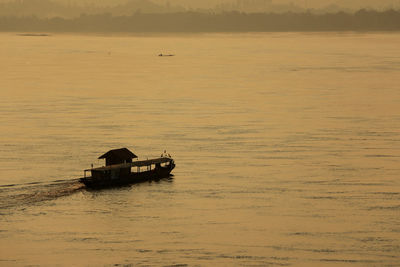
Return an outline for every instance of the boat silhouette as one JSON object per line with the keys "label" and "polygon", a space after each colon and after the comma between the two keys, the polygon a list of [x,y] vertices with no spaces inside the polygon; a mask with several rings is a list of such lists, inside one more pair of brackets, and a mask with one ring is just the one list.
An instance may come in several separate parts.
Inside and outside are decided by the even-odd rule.
{"label": "boat silhouette", "polygon": [[[117,186],[152,180],[156,180],[169,177],[171,172],[175,167],[175,163],[171,156],[164,151],[160,157],[151,159],[141,160],[132,160],[137,158],[137,156],[126,148],[117,149],[111,150],[99,157],[99,159],[105,159],[106,163],[105,166],[94,168],[92,168],[84,170],[84,177],[78,180],[87,186],[89,188],[97,188]],[[85,176],[89,171],[92,176]]]}

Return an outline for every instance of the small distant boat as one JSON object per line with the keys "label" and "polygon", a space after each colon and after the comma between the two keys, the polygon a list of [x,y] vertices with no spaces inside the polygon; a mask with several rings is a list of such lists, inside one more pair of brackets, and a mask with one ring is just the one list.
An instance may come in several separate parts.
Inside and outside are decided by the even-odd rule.
{"label": "small distant boat", "polygon": [[26,36],[37,37],[41,37],[50,36],[50,34],[42,33],[20,33],[16,35],[21,36]]}
{"label": "small distant boat", "polygon": [[[152,180],[156,180],[169,177],[171,172],[175,167],[175,163],[171,156],[164,151],[159,158],[156,158],[144,160],[132,160],[137,158],[137,156],[126,148],[117,149],[111,150],[99,157],[99,159],[105,159],[106,163],[104,167],[93,168],[84,170],[84,177],[79,180],[89,188],[100,188],[124,185]],[[91,176],[87,177],[87,172],[91,172]]]}

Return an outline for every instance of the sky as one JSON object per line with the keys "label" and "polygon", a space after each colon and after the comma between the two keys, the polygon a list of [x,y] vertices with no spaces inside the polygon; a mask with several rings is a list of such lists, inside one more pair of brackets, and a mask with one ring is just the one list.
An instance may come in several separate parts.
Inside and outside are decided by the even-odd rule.
{"label": "sky", "polygon": [[[302,7],[315,8],[320,8],[324,7],[328,5],[334,4],[344,8],[358,9],[366,7],[374,8],[378,9],[385,8],[392,6],[395,7],[400,8],[400,0],[270,0],[274,4],[286,4],[293,3],[297,5]],[[235,2],[238,0],[151,0],[151,1],[165,5],[168,1],[172,5],[180,5],[189,8],[212,8],[219,4],[224,3]],[[57,2],[85,4],[108,5],[115,5],[129,1],[130,0],[52,0]],[[0,0],[0,2],[8,2],[14,0]],[[247,1],[263,1],[261,0],[244,0]]]}
{"label": "sky", "polygon": [[[320,8],[328,5],[335,4],[342,7],[351,8],[356,9],[368,6],[376,8],[380,8],[384,6],[393,5],[400,6],[400,0],[272,0],[272,4],[286,4],[293,3],[299,6],[313,8]],[[219,3],[230,2],[236,2],[236,0],[170,0],[171,3],[175,3],[174,2],[182,4],[202,6],[207,6],[207,5],[211,6],[215,5]],[[155,0],[161,2],[166,0]]]}

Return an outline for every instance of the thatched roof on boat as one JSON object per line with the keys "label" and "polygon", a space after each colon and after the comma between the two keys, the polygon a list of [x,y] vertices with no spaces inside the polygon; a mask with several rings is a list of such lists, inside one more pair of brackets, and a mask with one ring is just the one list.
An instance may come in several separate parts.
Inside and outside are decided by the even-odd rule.
{"label": "thatched roof on boat", "polygon": [[137,158],[137,156],[129,150],[126,148],[121,148],[119,149],[115,149],[111,150],[99,157],[99,159],[108,158],[116,158],[114,157],[121,159],[130,159]]}

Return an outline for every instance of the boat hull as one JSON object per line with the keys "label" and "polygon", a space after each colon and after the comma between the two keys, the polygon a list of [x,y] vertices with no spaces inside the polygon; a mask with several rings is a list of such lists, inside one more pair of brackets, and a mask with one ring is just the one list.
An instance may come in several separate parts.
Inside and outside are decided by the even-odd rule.
{"label": "boat hull", "polygon": [[102,188],[120,186],[154,180],[158,180],[163,178],[167,178],[171,176],[171,172],[176,165],[172,164],[167,167],[163,167],[157,168],[153,170],[145,171],[138,173],[132,173],[114,178],[96,178],[90,177],[80,178],[79,181],[83,183],[88,188]]}

